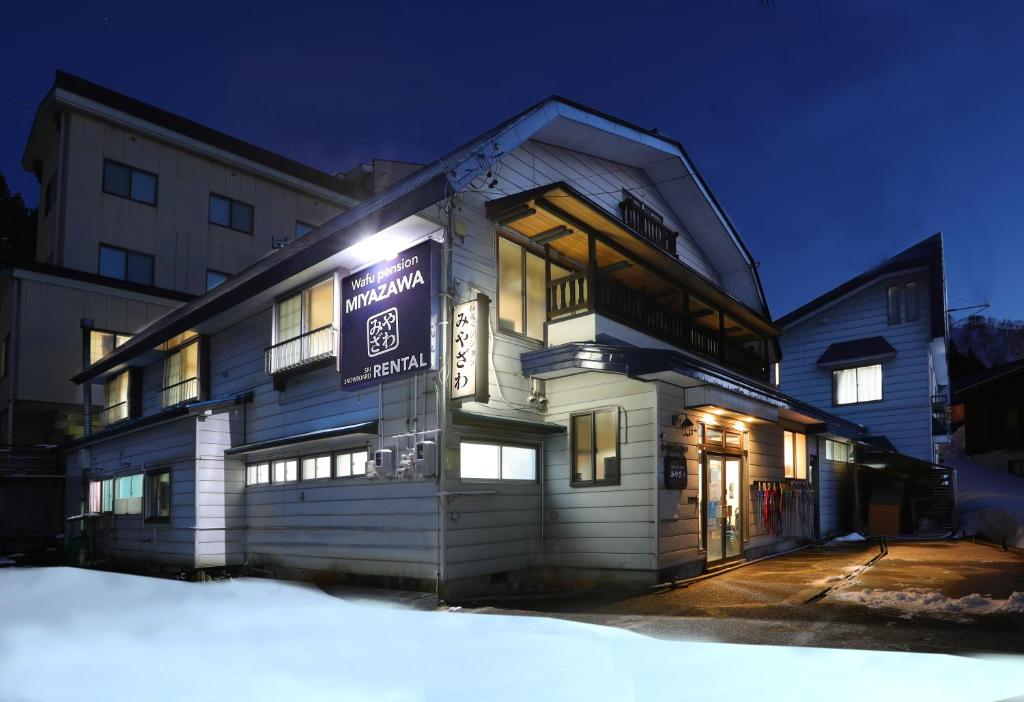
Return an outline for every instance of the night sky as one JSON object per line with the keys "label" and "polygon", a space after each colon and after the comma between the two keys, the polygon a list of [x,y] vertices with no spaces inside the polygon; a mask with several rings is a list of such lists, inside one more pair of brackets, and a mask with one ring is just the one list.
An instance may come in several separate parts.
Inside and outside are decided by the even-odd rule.
{"label": "night sky", "polygon": [[161,3],[164,13],[140,3],[4,3],[0,49],[5,78],[0,90],[0,172],[34,204],[39,186],[18,166],[35,107],[49,88],[57,67],[328,171],[345,170],[372,157],[428,162],[543,97],[557,93],[676,138],[684,144],[757,259],[773,314],[779,315],[938,230],[945,234],[950,307],[991,301],[991,314],[1024,319],[1021,223],[1024,219],[1024,3],[850,2],[779,0],[655,4],[587,2],[572,10],[559,3],[326,3],[323,9],[301,9],[298,3]]}

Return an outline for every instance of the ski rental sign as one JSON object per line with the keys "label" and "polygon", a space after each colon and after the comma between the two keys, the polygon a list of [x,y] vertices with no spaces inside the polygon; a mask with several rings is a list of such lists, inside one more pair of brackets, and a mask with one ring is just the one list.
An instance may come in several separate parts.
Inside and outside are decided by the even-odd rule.
{"label": "ski rental sign", "polygon": [[440,250],[436,242],[429,240],[403,251],[391,260],[381,262],[345,277],[342,281],[341,320],[341,355],[340,364],[343,389],[353,390],[386,382],[411,373],[436,370],[438,349],[436,331],[439,318]]}

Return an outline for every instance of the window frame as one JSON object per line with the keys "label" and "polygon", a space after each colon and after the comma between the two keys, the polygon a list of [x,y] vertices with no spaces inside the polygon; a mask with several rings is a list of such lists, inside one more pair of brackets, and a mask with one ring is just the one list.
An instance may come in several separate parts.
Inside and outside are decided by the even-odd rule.
{"label": "window frame", "polygon": [[[459,464],[459,482],[472,483],[534,484],[539,482],[542,467],[543,451],[543,445],[538,442],[494,439],[493,436],[465,434],[460,437],[459,442],[460,459]],[[461,449],[463,443],[492,445],[498,447],[498,478],[463,477],[462,472]],[[526,449],[534,451],[535,459],[533,478],[502,478],[502,447]]]}
{"label": "window frame", "polygon": [[[124,406],[124,416],[112,421],[108,421],[105,426],[112,426],[116,424],[130,419],[132,414],[131,410],[132,394],[130,369],[126,368],[119,373],[108,378],[104,383],[104,405],[102,409],[106,420],[107,414],[112,408]],[[125,377],[125,400],[112,405],[107,405],[108,387],[113,382],[121,377]]]}
{"label": "window frame", "polygon": [[[886,286],[886,302],[887,322],[888,326],[895,326],[901,324],[901,286],[896,284]],[[895,294],[895,299],[892,298]]]}
{"label": "window frame", "polygon": [[[199,345],[200,337],[197,335],[168,350],[164,358],[162,382],[160,394],[174,386],[183,385],[191,380],[195,380],[196,391],[193,396],[181,399],[178,403],[164,404],[161,396],[161,405],[164,409],[181,405],[199,399],[201,392],[201,386],[204,381],[202,377],[202,350]],[[169,384],[169,370],[171,359],[185,352],[193,344],[196,348],[195,376],[191,378],[183,378],[173,385]]]}
{"label": "window frame", "polygon": [[[835,463],[839,463],[850,464],[854,463],[854,448],[853,444],[837,440],[826,438],[825,455],[825,460]],[[847,457],[843,460],[835,458],[835,446],[843,446]]]}
{"label": "window frame", "polygon": [[[221,194],[210,190],[208,202],[208,223],[223,228],[253,236],[255,229],[255,209],[254,205]],[[215,198],[229,202],[228,224],[217,222],[212,219],[212,204]],[[250,229],[245,229],[235,225],[235,209],[236,205],[249,208],[250,212]]]}
{"label": "window frame", "polygon": [[[783,476],[785,480],[810,481],[811,477],[810,462],[810,453],[809,438],[807,433],[784,428],[783,433]],[[787,474],[788,468],[785,464],[785,447],[787,434],[792,437],[792,446],[791,450],[793,459],[792,475]],[[797,436],[803,437],[803,465],[802,463],[803,476],[798,475],[797,455],[798,456],[796,441]]]}
{"label": "window frame", "polygon": [[[301,455],[298,459],[298,482],[309,482],[331,480],[334,478],[335,466],[335,461],[334,452],[328,450]],[[324,477],[315,477],[315,473],[317,469],[315,462],[317,459],[326,457],[329,460],[328,470],[328,475]],[[305,461],[310,459],[314,460],[314,477],[307,478],[304,473],[304,465]]]}
{"label": "window frame", "polygon": [[[89,352],[90,364],[95,363],[106,355],[100,357],[95,360],[92,359],[93,343],[93,334],[99,334],[112,335],[114,342],[114,346],[112,346],[111,352],[133,338],[134,334],[121,332],[110,329],[89,328]],[[117,343],[118,337],[128,337],[124,342]]]}
{"label": "window frame", "polygon": [[905,322],[911,322],[920,320],[920,308],[919,287],[917,281],[907,281],[904,285],[903,295],[905,308]]}
{"label": "window frame", "polygon": [[[331,452],[333,465],[332,466],[332,478],[346,480],[366,477],[366,464],[371,454],[370,448],[367,444],[363,446],[345,449],[336,449]],[[361,473],[352,472],[347,475],[340,475],[338,471],[338,457],[343,455],[352,456],[360,453],[364,454],[366,458],[363,463]],[[353,465],[350,457],[350,467]]]}
{"label": "window frame", "polygon": [[[246,488],[257,486],[269,485],[273,485],[272,476],[272,467],[273,461],[269,459],[265,460],[259,460],[245,463],[244,484]],[[258,467],[265,464],[267,471],[267,481],[258,481]],[[250,468],[255,468],[257,480],[253,482],[249,482]]]}
{"label": "window frame", "polygon": [[[172,471],[169,467],[145,473],[143,481],[143,514],[145,523],[169,523],[172,515],[173,479]],[[167,475],[167,515],[153,515],[153,501],[156,497],[152,487],[163,475]]]}
{"label": "window frame", "polygon": [[[333,449],[326,449],[309,453],[293,454],[260,460],[247,461],[244,465],[244,484],[246,488],[259,486],[330,481],[337,479],[347,480],[357,478],[366,478],[366,462],[371,454],[370,448],[367,444],[361,446]],[[328,457],[330,461],[330,475],[323,477],[304,477],[303,465],[306,460]],[[343,475],[338,474],[338,456],[350,456],[362,453],[366,457],[362,464],[362,472]],[[279,463],[286,463],[290,461],[296,461],[296,480],[275,480],[274,473],[274,464]],[[259,468],[263,465],[267,466],[267,481],[259,481]],[[256,481],[250,483],[250,469],[256,469],[255,475]]]}
{"label": "window frame", "polygon": [[[855,405],[864,405],[882,402],[885,400],[884,385],[884,364],[880,363],[872,363],[867,365],[838,368],[832,370],[832,403],[834,407],[845,407]],[[880,384],[879,393],[879,398],[871,400],[857,400],[853,402],[838,403],[838,378],[837,374],[843,371],[857,370],[865,368],[871,368],[876,366],[879,367]],[[858,380],[857,386],[858,398],[860,385]]]}
{"label": "window frame", "polygon": [[[145,473],[141,472],[134,472],[114,476],[113,509],[113,513],[117,516],[144,516],[144,511],[145,491],[144,487],[145,481]],[[120,487],[122,479],[140,477],[140,493],[138,496],[125,497],[120,497]],[[135,500],[139,500],[137,511],[118,512],[118,502],[121,501]]]}
{"label": "window frame", "polygon": [[[149,206],[154,207],[158,207],[159,197],[159,178],[158,174],[112,159],[104,157],[103,162],[103,168],[101,182],[101,188],[103,193]],[[126,195],[107,189],[107,168],[108,164],[126,169],[128,172],[128,194]],[[154,199],[152,202],[134,196],[132,173],[138,173],[154,178]]]}
{"label": "window frame", "polygon": [[[494,259],[496,276],[495,297],[495,315],[494,327],[496,333],[508,335],[528,342],[542,344],[546,343],[547,331],[547,291],[549,262],[544,255],[530,249],[523,243],[499,230],[495,234],[495,255]],[[520,249],[520,270],[521,290],[520,295],[522,332],[511,329],[507,329],[501,326],[501,296],[500,242],[502,238]],[[541,338],[530,336],[528,332],[529,319],[527,305],[527,254],[534,256],[542,261],[545,270],[543,284],[545,286],[544,309],[542,325],[543,331]],[[563,268],[562,264],[553,264]]]}
{"label": "window frame", "polygon": [[[569,483],[571,488],[581,488],[620,485],[622,473],[621,458],[621,412],[619,406],[605,406],[586,411],[571,413],[569,417]],[[612,479],[606,478],[601,480],[597,480],[597,453],[596,414],[612,411],[615,415],[615,457],[617,468],[616,477]],[[589,480],[577,480],[574,476],[575,472],[577,443],[576,418],[590,416],[591,456],[591,473],[593,477]]]}
{"label": "window frame", "polygon": [[[139,285],[154,286],[155,282],[155,256],[147,253],[101,242],[98,247],[97,270],[98,274],[106,278],[122,281]],[[124,265],[124,269],[122,277],[112,276],[107,275],[102,272],[102,261],[104,249],[121,252],[125,255]],[[129,257],[133,255],[146,258],[149,262],[150,266],[149,282],[142,282],[128,279],[129,261]]]}
{"label": "window frame", "polygon": [[[299,338],[306,334],[320,330],[329,326],[336,329],[340,327],[339,311],[339,280],[335,271],[318,278],[311,282],[294,288],[276,297],[273,302],[272,317],[272,345],[276,345]],[[318,286],[331,280],[333,286],[332,301],[332,320],[330,324],[306,330],[306,318],[305,311],[306,293]],[[300,306],[299,310],[300,322],[300,332],[295,336],[284,339],[280,338],[280,330],[278,309],[281,303],[296,296],[300,296]],[[336,356],[339,350],[335,348]]]}

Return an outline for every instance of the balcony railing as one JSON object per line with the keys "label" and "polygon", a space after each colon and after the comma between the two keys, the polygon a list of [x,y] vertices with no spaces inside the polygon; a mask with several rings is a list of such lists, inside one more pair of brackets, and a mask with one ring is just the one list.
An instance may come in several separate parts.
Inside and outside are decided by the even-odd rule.
{"label": "balcony railing", "polygon": [[266,349],[265,367],[268,374],[273,375],[323,361],[335,357],[337,352],[337,330],[330,324],[273,345]]}
{"label": "balcony railing", "polygon": [[101,413],[101,421],[104,426],[112,424],[128,417],[128,401],[124,401],[108,407],[104,408]]}
{"label": "balcony railing", "polygon": [[622,220],[630,227],[650,242],[676,257],[676,241],[678,233],[665,225],[661,215],[625,191],[624,196],[620,204],[620,212]]}
{"label": "balcony railing", "polygon": [[168,386],[160,390],[159,395],[159,399],[162,407],[172,407],[190,401],[198,399],[198,378],[193,377]]}
{"label": "balcony railing", "polygon": [[767,380],[770,375],[767,360],[744,346],[724,338],[719,333],[704,327],[660,304],[653,298],[609,279],[597,276],[593,284],[589,284],[584,273],[576,273],[550,282],[548,288],[548,320],[553,321],[583,311],[594,311],[673,345],[709,357],[755,378]]}

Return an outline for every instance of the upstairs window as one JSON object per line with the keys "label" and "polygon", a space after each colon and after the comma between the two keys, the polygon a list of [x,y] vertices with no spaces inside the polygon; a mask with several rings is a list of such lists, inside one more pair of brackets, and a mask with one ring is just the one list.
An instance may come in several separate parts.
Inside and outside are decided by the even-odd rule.
{"label": "upstairs window", "polygon": [[889,325],[896,325],[900,323],[900,287],[897,285],[887,287],[887,320]]}
{"label": "upstairs window", "polygon": [[253,234],[254,209],[251,205],[219,195],[211,193],[209,199],[209,222],[213,224],[249,234]]}
{"label": "upstairs window", "polygon": [[90,363],[94,364],[108,354],[131,339],[133,335],[106,331],[94,330],[90,330]]}
{"label": "upstairs window", "polygon": [[129,418],[129,371],[125,370],[107,381],[105,385],[105,401],[103,415],[103,423],[108,425]]}
{"label": "upstairs window", "polygon": [[227,281],[230,276],[225,273],[207,268],[206,277],[206,290],[208,291],[217,286]]}
{"label": "upstairs window", "polygon": [[147,522],[169,522],[171,507],[171,476],[170,471],[161,471],[145,475],[145,518]]}
{"label": "upstairs window", "polygon": [[157,202],[157,187],[158,179],[156,175],[118,162],[107,159],[104,163],[103,182],[103,191],[110,194],[155,206]]}
{"label": "upstairs window", "polygon": [[880,363],[872,365],[833,371],[833,393],[835,405],[844,405],[883,400],[882,367]]}
{"label": "upstairs window", "polygon": [[154,277],[154,257],[151,255],[101,243],[99,253],[99,275],[146,285],[153,285]]}
{"label": "upstairs window", "polygon": [[294,235],[296,239],[303,237],[314,229],[314,225],[308,224],[308,223],[297,220],[295,226]]}
{"label": "upstairs window", "polygon": [[546,303],[546,268],[544,259],[526,251],[523,247],[504,237],[498,237],[498,325],[500,329],[543,341],[547,310]]}
{"label": "upstairs window", "polygon": [[273,337],[275,342],[267,351],[267,371],[272,374],[336,356],[335,301],[334,277],[330,277],[294,294],[281,299],[275,304]]}
{"label": "upstairs window", "polygon": [[113,510],[116,515],[142,515],[143,481],[143,473],[134,474],[116,478]]}
{"label": "upstairs window", "polygon": [[784,469],[786,478],[807,480],[807,443],[806,434],[788,431],[784,431]]}
{"label": "upstairs window", "polygon": [[619,484],[619,467],[618,443],[619,433],[617,407],[571,416],[571,485],[578,487],[605,484]]}
{"label": "upstairs window", "polygon": [[199,395],[199,342],[196,340],[170,353],[165,361],[164,386],[159,394],[162,407],[169,407],[197,399]]}
{"label": "upstairs window", "polygon": [[906,321],[916,321],[919,317],[918,283],[912,281],[906,283],[904,287],[906,311]]}

